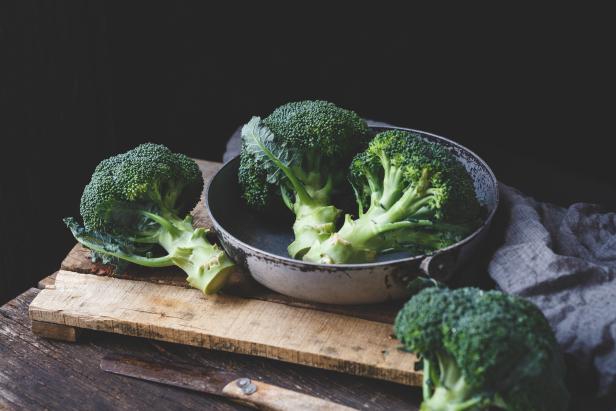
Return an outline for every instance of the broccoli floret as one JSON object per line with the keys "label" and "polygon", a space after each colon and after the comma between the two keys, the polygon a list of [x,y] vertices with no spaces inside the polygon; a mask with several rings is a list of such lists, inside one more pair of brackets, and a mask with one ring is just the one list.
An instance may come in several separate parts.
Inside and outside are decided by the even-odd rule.
{"label": "broccoli floret", "polygon": [[458,241],[471,232],[479,222],[480,206],[476,198],[472,179],[464,167],[446,147],[427,141],[416,134],[400,130],[391,130],[377,134],[365,151],[355,156],[351,163],[349,177],[354,188],[359,208],[359,217],[355,221],[347,214],[343,227],[325,241],[317,243],[306,253],[303,260],[324,263],[370,262],[381,252],[407,250],[418,252],[427,252],[442,248]]}
{"label": "broccoli floret", "polygon": [[407,349],[423,358],[423,402],[421,409],[426,411],[473,410],[486,409],[490,406],[514,411],[558,411],[567,409],[569,398],[564,382],[565,366],[555,338],[549,324],[539,309],[527,300],[495,291],[485,292],[475,288],[465,288],[454,290],[433,287],[425,289],[413,297],[400,311],[394,325],[395,333]]}
{"label": "broccoli floret", "polygon": [[344,186],[345,172],[341,164],[348,163],[354,154],[363,149],[369,135],[367,124],[355,113],[324,101],[301,101],[286,104],[277,108],[266,118],[253,117],[242,129],[242,145],[239,174],[239,180],[244,198],[249,205],[257,209],[267,209],[281,199],[296,216],[293,228],[295,239],[288,247],[289,256],[300,258],[315,242],[325,240],[335,229],[335,222],[341,211],[330,203],[338,187]]}
{"label": "broccoli floret", "polygon": [[[203,188],[203,178],[198,166],[193,160],[182,154],[173,153],[166,146],[147,143],[102,161],[96,168],[82,195],[80,207],[84,228],[72,217],[64,220],[77,240],[105,262],[118,262],[125,261],[150,267],[178,266],[187,273],[189,284],[207,294],[213,293],[222,288],[234,264],[218,246],[209,242],[206,237],[207,230],[203,228],[193,228],[190,212],[198,202]],[[166,251],[165,255],[155,257],[158,245]]]}

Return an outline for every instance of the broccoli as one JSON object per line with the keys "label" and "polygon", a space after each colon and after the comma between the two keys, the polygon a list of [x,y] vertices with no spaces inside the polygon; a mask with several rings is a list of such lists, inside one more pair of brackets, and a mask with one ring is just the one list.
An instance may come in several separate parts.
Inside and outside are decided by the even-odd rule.
{"label": "broccoli", "polygon": [[[77,240],[105,263],[120,264],[124,261],[148,267],[163,267],[176,265],[187,273],[189,284],[207,294],[211,294],[222,288],[234,264],[218,246],[210,243],[206,237],[207,230],[203,228],[193,228],[189,212],[197,203],[203,188],[203,178],[197,164],[185,155],[173,153],[165,146],[148,143],[102,161],[96,168],[82,195],[80,209],[85,227],[80,226],[73,217],[64,220]],[[167,253],[161,256],[154,256],[157,246],[161,246]]]}
{"label": "broccoli", "polygon": [[406,350],[416,353],[423,359],[423,402],[421,409],[426,411],[455,410],[478,410],[494,407],[515,411],[551,410],[560,411],[567,409],[569,397],[564,381],[564,362],[549,324],[539,309],[529,301],[497,291],[484,291],[474,288],[465,288],[454,290],[431,287],[423,290],[410,299],[398,314],[394,326],[396,336],[403,343]]}
{"label": "broccoli", "polygon": [[266,118],[253,117],[242,129],[242,146],[239,173],[239,179],[243,197],[250,206],[256,209],[268,209],[279,199],[296,215],[293,227],[295,239],[288,247],[289,256],[300,258],[315,242],[324,240],[336,229],[335,222],[341,211],[331,204],[335,191],[344,186],[345,172],[341,164],[348,164],[353,155],[364,148],[370,132],[366,122],[355,113],[324,101],[301,101],[288,103],[277,108]]}
{"label": "broccoli", "polygon": [[373,261],[378,254],[390,251],[400,251],[427,252],[448,246],[467,235],[478,225],[481,208],[476,198],[472,179],[462,164],[444,146],[428,141],[413,133],[400,130],[389,130],[376,135],[366,150],[356,155],[351,163],[349,176],[359,207],[359,216],[355,221],[348,214],[341,229],[324,241],[316,242],[304,256],[304,260],[322,263],[356,263]]}

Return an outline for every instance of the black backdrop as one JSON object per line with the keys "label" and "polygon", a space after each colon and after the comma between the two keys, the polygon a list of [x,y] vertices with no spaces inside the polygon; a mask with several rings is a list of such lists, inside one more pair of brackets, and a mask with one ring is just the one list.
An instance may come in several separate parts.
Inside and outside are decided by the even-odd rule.
{"label": "black backdrop", "polygon": [[1,173],[0,178],[0,303],[54,270],[74,241],[60,221],[63,216],[77,215],[81,191],[95,165],[103,158],[145,141],[160,142],[189,155],[212,160],[220,160],[227,137],[253,114],[265,115],[281,102],[306,98],[323,98],[355,110],[366,117],[429,131],[455,139],[481,154],[493,167],[499,178],[540,198],[564,204],[579,200],[601,202],[614,207],[613,136],[614,91],[613,32],[606,10],[551,9],[547,10],[488,9],[440,10],[431,14],[382,8],[334,10],[325,5],[293,3],[264,10],[238,3],[225,12],[213,10],[209,2],[69,2],[24,0],[3,2],[0,11],[0,104]]}

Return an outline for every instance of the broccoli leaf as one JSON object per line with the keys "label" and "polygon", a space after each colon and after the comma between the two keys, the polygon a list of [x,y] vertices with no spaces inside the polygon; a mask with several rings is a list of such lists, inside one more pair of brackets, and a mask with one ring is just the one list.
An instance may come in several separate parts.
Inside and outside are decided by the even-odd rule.
{"label": "broccoli leaf", "polygon": [[261,161],[268,174],[267,179],[268,183],[275,184],[280,182],[285,175],[289,176],[289,168],[299,157],[297,151],[291,147],[275,143],[275,136],[270,129],[263,125],[260,118],[255,116],[248,123],[244,125],[241,131],[242,139],[244,145],[243,149],[248,153],[253,155],[256,161]]}

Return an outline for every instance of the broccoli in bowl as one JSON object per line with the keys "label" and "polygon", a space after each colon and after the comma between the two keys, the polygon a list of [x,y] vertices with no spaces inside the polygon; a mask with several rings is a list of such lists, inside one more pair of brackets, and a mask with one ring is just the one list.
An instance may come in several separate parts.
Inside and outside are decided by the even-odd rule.
{"label": "broccoli in bowl", "polygon": [[[447,147],[410,131],[395,129],[374,134],[357,114],[323,101],[303,101],[282,105],[266,118],[253,117],[243,128],[239,175],[239,181],[244,201],[254,209],[267,208],[282,200],[295,215],[293,227],[294,239],[288,247],[289,256],[308,262],[324,264],[348,264],[373,262],[382,254],[401,251],[414,255],[429,253],[456,243],[473,232],[481,223],[482,209],[476,197],[473,181],[467,170]],[[356,213],[347,212],[345,216],[336,193],[348,193],[350,198],[354,195],[358,208]]]}

